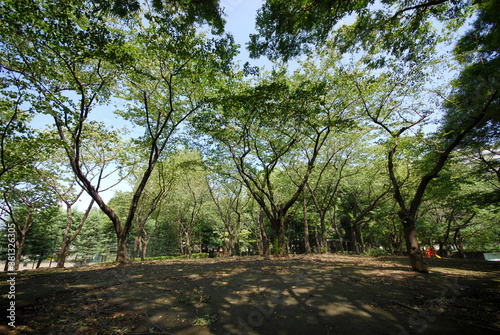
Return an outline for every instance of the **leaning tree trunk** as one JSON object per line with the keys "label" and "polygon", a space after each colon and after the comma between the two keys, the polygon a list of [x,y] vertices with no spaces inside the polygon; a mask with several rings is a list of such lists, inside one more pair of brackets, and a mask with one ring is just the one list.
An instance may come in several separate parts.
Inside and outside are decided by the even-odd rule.
{"label": "leaning tree trunk", "polygon": [[56,268],[64,268],[65,261],[68,255],[69,249],[69,243],[68,239],[64,239],[61,246],[61,251],[57,264]]}
{"label": "leaning tree trunk", "polygon": [[37,263],[36,269],[39,269],[43,260],[43,258],[45,255],[43,251],[42,251]]}

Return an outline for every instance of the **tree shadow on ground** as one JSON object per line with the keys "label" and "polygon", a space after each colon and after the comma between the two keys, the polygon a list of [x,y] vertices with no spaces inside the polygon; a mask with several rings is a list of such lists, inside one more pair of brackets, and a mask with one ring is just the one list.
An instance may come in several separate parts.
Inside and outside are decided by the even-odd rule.
{"label": "tree shadow on ground", "polygon": [[[489,268],[481,273],[476,267],[469,271],[466,265],[449,273],[437,272],[425,275],[412,272],[403,260],[349,255],[318,255],[266,259],[254,257],[137,263],[123,267],[81,268],[77,270],[44,272],[27,275],[18,285],[18,334],[91,334],[132,333],[213,334],[468,334],[480,330],[482,334],[498,333],[500,329],[497,319],[499,301],[498,272]],[[32,297],[23,299],[24,294]]]}

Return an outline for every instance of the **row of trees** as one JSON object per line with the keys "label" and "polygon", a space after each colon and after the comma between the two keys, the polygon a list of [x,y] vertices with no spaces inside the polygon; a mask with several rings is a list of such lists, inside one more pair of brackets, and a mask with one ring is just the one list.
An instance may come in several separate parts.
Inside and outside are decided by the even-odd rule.
{"label": "row of trees", "polygon": [[[401,250],[402,239],[414,270],[427,273],[416,231],[449,252],[452,239],[460,251],[469,234],[496,233],[492,218],[498,207],[499,176],[498,159],[498,21],[493,0],[475,3],[446,1],[428,2],[389,1],[375,7],[371,1],[267,1],[257,15],[258,34],[251,36],[249,48],[254,56],[264,55],[285,61],[305,52],[298,69],[291,74],[285,63],[276,62],[271,72],[233,63],[237,48],[230,34],[224,34],[222,12],[217,2],[153,1],[142,5],[134,1],[7,1],[1,4],[2,136],[2,221],[16,223],[17,267],[30,229],[46,219],[58,202],[66,206],[66,220],[58,266],[63,266],[68,247],[87,229],[85,224],[94,204],[108,217],[116,236],[116,262],[128,263],[131,232],[135,232],[131,259],[140,248],[145,253],[150,239],[162,230],[163,222],[175,223],[180,252],[191,252],[196,228],[203,221],[208,231],[218,230],[231,254],[241,229],[252,231],[263,255],[271,244],[276,255],[285,255],[303,240],[304,251],[326,250],[328,236],[351,241],[351,249],[360,252],[367,244],[384,245],[390,250]],[[136,137],[93,120],[91,114],[117,103],[116,114],[144,132]],[[107,202],[101,194],[125,179],[134,189]],[[52,126],[39,132],[29,128],[29,120],[38,113],[52,117]],[[451,34],[476,10],[474,28],[456,42]],[[93,198],[85,212],[74,223],[73,208],[83,191]],[[439,42],[450,41],[456,45],[453,59],[435,52]],[[436,79],[458,63],[458,74],[450,86]],[[337,28],[343,17],[355,14],[355,23]],[[203,204],[212,201],[212,216],[204,216]],[[432,26],[440,21],[444,29],[438,33]],[[178,152],[186,145],[193,149],[190,154]]]}
{"label": "row of trees", "polygon": [[[132,230],[127,242],[130,259],[169,255],[189,255],[193,252],[213,252],[223,248],[227,255],[255,254],[266,255],[281,252],[277,243],[268,243],[275,239],[274,232],[262,209],[242,183],[225,173],[216,172],[204,165],[199,152],[183,151],[169,159],[162,176],[155,174],[154,179],[165,178],[168,194],[162,192],[160,183],[154,183],[146,190],[147,196],[141,199]],[[319,161],[329,160],[329,164],[320,171],[315,169],[303,191],[285,219],[285,243],[287,252],[302,253],[334,251],[367,252],[375,254],[404,254],[404,232],[398,221],[396,201],[391,197],[389,183],[379,182],[387,178],[382,161],[369,163],[352,157],[359,157],[355,150],[367,150],[364,146],[351,144],[345,156],[339,161],[330,160],[328,155],[320,157]],[[484,205],[476,199],[491,188],[478,172],[460,160],[454,160],[446,169],[440,181],[422,204],[421,214],[418,219],[419,237],[425,247],[439,246],[438,253],[449,257],[452,251],[462,257],[465,251],[498,251],[500,247],[498,242],[497,209],[494,204]],[[99,208],[84,212],[73,208],[70,215],[65,207],[44,208],[27,232],[22,255],[39,262],[47,258],[56,258],[62,267],[69,252],[73,258],[85,262],[89,259],[104,261],[116,254],[117,240],[107,217]],[[286,170],[281,170],[273,179],[277,198],[286,199],[293,191],[293,181]],[[126,215],[132,192],[118,192],[110,202],[120,216]],[[151,207],[154,194],[163,196],[157,207]],[[49,198],[56,196],[48,190],[43,194]],[[72,222],[68,227],[68,217]],[[70,242],[68,236],[74,236]]]}

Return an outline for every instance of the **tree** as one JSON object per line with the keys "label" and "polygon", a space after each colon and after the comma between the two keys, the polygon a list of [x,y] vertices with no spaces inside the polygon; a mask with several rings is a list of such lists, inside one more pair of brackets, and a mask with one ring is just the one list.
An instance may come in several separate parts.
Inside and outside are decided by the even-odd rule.
{"label": "tree", "polygon": [[[310,52],[314,47],[323,46],[334,33],[335,39],[331,45],[342,52],[364,49],[374,56],[367,61],[375,65],[381,65],[387,59],[392,57],[414,62],[424,59],[430,54],[434,53],[436,45],[461,26],[474,9],[469,1],[454,1],[446,0],[426,1],[412,1],[392,0],[376,3],[372,0],[355,1],[327,0],[307,0],[303,1],[267,0],[259,11],[256,20],[258,34],[251,34],[248,48],[252,57],[266,56],[271,59],[281,59],[286,61],[305,52]],[[436,30],[432,22],[442,23],[442,29]],[[351,24],[345,24],[342,20],[350,20],[351,18],[355,21]]]}
{"label": "tree", "polygon": [[[210,109],[196,120],[195,127],[211,137],[219,147],[226,149],[237,170],[240,177],[271,223],[277,242],[277,254],[286,255],[285,219],[287,212],[297,200],[306,184],[320,151],[326,140],[333,130],[349,124],[345,118],[348,106],[351,102],[348,94],[332,98],[325,98],[327,91],[337,83],[340,88],[342,80],[338,77],[329,82],[330,77],[322,80],[314,80],[314,76],[308,72],[296,74],[288,78],[283,71],[275,71],[270,75],[258,79],[254,85],[241,82],[237,75],[221,87],[219,95],[210,100]],[[289,195],[282,199],[277,198],[273,178],[280,166],[287,161],[286,156],[296,155],[300,151],[298,158],[306,168],[298,179],[297,186]],[[296,149],[300,142],[302,150]]]}
{"label": "tree", "polygon": [[[146,254],[148,244],[152,236],[158,227],[159,221],[158,219],[160,214],[162,205],[170,194],[176,180],[179,176],[178,169],[178,163],[173,159],[158,162],[157,167],[153,173],[152,179],[144,190],[139,202],[134,225],[136,233],[131,260],[134,261],[139,245],[141,252],[141,260],[143,261]],[[146,224],[148,220],[156,211],[155,224],[151,230],[146,229]]]}
{"label": "tree", "polygon": [[23,249],[23,254],[34,261],[38,259],[36,267],[38,269],[45,258],[50,258],[49,267],[51,267],[54,256],[57,252],[59,237],[61,233],[61,228],[58,221],[61,217],[62,212],[60,208],[54,207],[50,212],[45,215],[32,226],[27,234],[25,245]]}
{"label": "tree", "polygon": [[[229,256],[235,256],[235,242],[242,228],[242,212],[248,203],[249,199],[244,199],[245,195],[243,192],[244,186],[240,181],[232,179],[225,179],[228,175],[207,177],[208,190],[217,209],[218,214],[223,224],[223,229],[218,230],[226,232],[228,237],[223,239]],[[234,214],[236,218],[233,217]]]}
{"label": "tree", "polygon": [[[498,1],[477,1],[478,10],[477,17],[472,26],[458,42],[454,50],[455,57],[462,66],[460,74],[452,83],[453,89],[450,95],[443,97],[446,101],[445,106],[445,113],[442,124],[441,133],[449,140],[467,126],[471,119],[481,117],[477,124],[461,142],[458,147],[464,160],[470,161],[477,166],[477,171],[497,185],[496,190],[484,197],[497,202],[500,200],[500,166],[498,157],[500,134],[499,83],[498,79],[500,75],[500,60],[498,56],[500,45],[498,38],[500,31],[500,20],[498,16]],[[484,105],[490,101],[488,108],[484,111]],[[488,174],[493,174],[490,179]]]}
{"label": "tree", "polygon": [[341,221],[351,243],[351,250],[359,254],[365,250],[365,240],[363,234],[363,227],[372,222],[376,221],[372,214],[386,199],[391,190],[383,181],[385,177],[380,172],[380,167],[377,163],[365,167],[362,173],[352,174],[343,180],[338,192],[339,202],[339,209],[337,213],[341,216]]}
{"label": "tree", "polygon": [[[304,235],[306,253],[310,252],[307,222],[307,204],[311,198],[319,216],[321,233],[319,250],[323,251],[327,249],[327,236],[326,215],[328,211],[335,203],[338,196],[337,192],[341,181],[352,173],[344,174],[344,169],[353,159],[354,151],[360,148],[363,141],[363,130],[358,128],[348,129],[346,127],[345,132],[339,132],[332,135],[328,140],[323,151],[316,164],[316,167],[306,185],[311,197],[307,197],[305,191],[303,195],[304,209],[305,237]],[[293,164],[289,165],[294,168]]]}
{"label": "tree", "polygon": [[[483,102],[482,108],[472,119],[468,117],[468,121],[460,131],[447,138],[434,138],[433,142],[423,140],[428,145],[424,160],[427,164],[418,166],[420,174],[419,180],[414,187],[413,195],[402,193],[402,177],[398,176],[396,164],[402,160],[397,158],[398,149],[403,141],[411,140],[411,136],[405,140],[403,134],[423,124],[430,114],[430,110],[419,101],[418,89],[422,83],[423,73],[418,66],[405,71],[396,71],[380,75],[377,80],[371,78],[361,83],[355,82],[364,105],[366,115],[387,134],[389,141],[387,165],[394,195],[400,209],[398,215],[404,227],[406,245],[413,270],[421,272],[428,272],[427,267],[423,260],[418,241],[415,226],[416,217],[429,183],[439,175],[452,151],[458,146],[464,137],[474,129],[486,114],[497,93],[491,94],[487,101]],[[421,129],[413,130],[415,135],[413,139],[418,141],[425,136]],[[389,85],[386,76],[390,76],[394,79]],[[416,79],[415,75],[421,77]],[[367,97],[372,96],[373,100]]]}
{"label": "tree", "polygon": [[3,74],[0,78],[0,180],[6,173],[10,172],[20,166],[31,164],[34,160],[42,143],[36,133],[30,128],[28,124],[31,120],[31,116],[29,112],[21,108],[31,96],[24,91],[25,86],[17,80],[15,76],[11,77],[7,74]]}
{"label": "tree", "polygon": [[[127,172],[123,170],[123,149],[120,137],[121,131],[107,130],[103,123],[91,122],[86,125],[86,133],[91,134],[91,137],[82,137],[82,146],[84,154],[81,155],[82,172],[87,179],[95,184],[97,192],[103,192],[112,188],[122,181],[124,177],[118,176],[111,184],[106,185],[107,179],[114,178],[117,174],[126,176]],[[36,170],[43,181],[54,193],[66,207],[67,216],[57,267],[63,267],[70,246],[80,232],[94,204],[94,199],[91,200],[78,225],[71,233],[73,221],[72,214],[72,209],[85,190],[73,172],[71,166],[68,166],[66,154],[62,148],[55,147],[48,151],[43,161],[38,163]]]}
{"label": "tree", "polygon": [[178,167],[182,171],[179,175],[174,187],[167,200],[168,206],[172,212],[175,221],[177,225],[180,251],[181,254],[188,254],[191,259],[192,253],[192,246],[191,242],[195,226],[200,223],[200,216],[202,207],[208,199],[209,193],[205,177],[205,173],[200,154],[197,152],[185,150],[181,152],[174,158]]}
{"label": "tree", "polygon": [[[3,50],[1,62],[3,69],[23,76],[23,82],[40,97],[35,107],[39,110],[51,115],[73,171],[86,191],[112,222],[118,239],[117,262],[127,263],[127,237],[133,222],[139,199],[156,164],[179,125],[202,106],[200,100],[210,88],[210,79],[219,71],[227,66],[235,52],[231,37],[220,38],[215,35],[222,35],[222,22],[217,4],[211,1],[197,7],[191,2],[176,1],[166,4],[156,1],[148,2],[143,11],[139,11],[138,2],[117,1],[112,7],[107,1],[78,2],[80,1],[41,1],[4,2],[1,8],[2,21],[10,24],[3,25],[1,33]],[[113,94],[129,99],[132,103],[127,111],[122,111],[122,116],[145,129],[144,136],[138,141],[148,153],[147,166],[132,198],[126,219],[123,223],[102,198],[100,192],[84,174],[82,164],[82,139],[86,134],[85,126],[90,120],[90,113],[99,104],[108,101]],[[199,33],[198,26],[206,23],[213,26],[211,39]],[[121,91],[117,95],[114,91],[115,87]]]}
{"label": "tree", "polygon": [[[85,227],[79,235],[75,238],[71,252],[76,260],[83,260],[83,264],[87,264],[88,259],[98,259],[101,255],[102,261],[106,261],[108,257],[116,253],[117,244],[116,241],[116,236],[112,226],[109,222],[109,218],[99,209],[92,209],[88,215]],[[83,215],[83,213],[79,213],[79,215]]]}
{"label": "tree", "polygon": [[1,185],[0,218],[7,225],[13,222],[16,232],[16,253],[15,257],[14,270],[18,270],[28,232],[34,224],[39,224],[43,221],[51,218],[57,210],[57,203],[50,191],[37,177],[36,172],[29,169],[24,169],[16,174],[17,180],[9,177],[8,184]]}

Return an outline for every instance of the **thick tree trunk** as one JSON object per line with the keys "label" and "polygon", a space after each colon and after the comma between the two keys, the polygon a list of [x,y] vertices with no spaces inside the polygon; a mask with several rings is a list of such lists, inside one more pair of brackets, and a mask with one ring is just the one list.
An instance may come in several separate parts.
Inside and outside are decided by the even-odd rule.
{"label": "thick tree trunk", "polygon": [[278,221],[279,219],[278,238],[278,256],[287,256],[288,254],[285,231],[285,220],[284,216],[280,215]]}
{"label": "thick tree trunk", "polygon": [[15,271],[19,270],[19,266],[22,255],[23,247],[24,249],[25,239],[25,234],[20,234],[19,240],[17,241],[16,242],[16,253],[15,258],[14,271]]}
{"label": "thick tree trunk", "polygon": [[64,268],[65,261],[69,251],[69,242],[66,237],[66,239],[63,239],[63,242],[62,242],[60,255],[57,264],[56,268]]}
{"label": "thick tree trunk", "polygon": [[122,232],[120,232],[117,236],[117,252],[116,263],[122,264],[126,264],[129,263],[128,257],[127,246],[127,236],[128,234],[122,228]]}
{"label": "thick tree trunk", "polygon": [[231,257],[235,255],[235,237],[231,231],[228,235],[228,256],[232,256]]}
{"label": "thick tree trunk", "polygon": [[415,229],[414,219],[410,217],[402,217],[403,226],[407,252],[410,259],[410,261],[413,271],[417,271],[421,273],[428,273],[427,265],[424,260],[422,251],[421,251],[417,237],[417,233]]}

